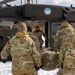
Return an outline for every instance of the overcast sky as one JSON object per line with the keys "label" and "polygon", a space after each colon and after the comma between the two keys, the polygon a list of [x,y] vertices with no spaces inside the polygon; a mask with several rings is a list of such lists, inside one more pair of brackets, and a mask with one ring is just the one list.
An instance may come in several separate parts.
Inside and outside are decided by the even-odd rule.
{"label": "overcast sky", "polygon": [[[70,6],[72,4],[74,7],[75,5],[75,0],[37,0],[37,2],[38,4],[42,4],[55,5],[68,6]],[[21,4],[21,0],[17,0],[9,3],[8,4],[14,5],[12,6],[16,5],[20,5]],[[25,0],[22,0],[22,4],[26,3],[25,2]],[[36,0],[33,0],[34,5],[36,2],[35,3]],[[0,0],[1,1],[3,0]]]}

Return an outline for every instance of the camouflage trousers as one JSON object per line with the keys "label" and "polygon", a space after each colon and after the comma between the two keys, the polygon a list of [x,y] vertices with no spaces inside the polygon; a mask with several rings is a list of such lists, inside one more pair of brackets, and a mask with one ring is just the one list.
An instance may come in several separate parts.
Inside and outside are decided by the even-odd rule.
{"label": "camouflage trousers", "polygon": [[15,75],[38,75],[38,74],[34,72],[33,74],[28,74],[30,73],[26,74],[12,74]]}
{"label": "camouflage trousers", "polygon": [[75,75],[75,68],[73,69],[63,69],[60,73],[59,71],[58,75]]}
{"label": "camouflage trousers", "polygon": [[39,75],[37,74],[12,74],[15,75]]}
{"label": "camouflage trousers", "polygon": [[64,69],[62,75],[75,75],[75,67],[74,69],[70,69],[68,70]]}
{"label": "camouflage trousers", "polygon": [[24,73],[24,70],[22,74],[22,70],[21,72],[13,72],[12,71],[13,75],[38,75],[38,74],[36,70],[33,71],[35,72]]}

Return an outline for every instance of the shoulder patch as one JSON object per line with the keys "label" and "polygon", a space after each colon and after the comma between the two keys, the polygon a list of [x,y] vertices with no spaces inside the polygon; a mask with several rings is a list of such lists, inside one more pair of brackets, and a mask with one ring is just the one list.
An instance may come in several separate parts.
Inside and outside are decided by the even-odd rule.
{"label": "shoulder patch", "polygon": [[23,44],[24,42],[24,40],[20,40],[20,43]]}

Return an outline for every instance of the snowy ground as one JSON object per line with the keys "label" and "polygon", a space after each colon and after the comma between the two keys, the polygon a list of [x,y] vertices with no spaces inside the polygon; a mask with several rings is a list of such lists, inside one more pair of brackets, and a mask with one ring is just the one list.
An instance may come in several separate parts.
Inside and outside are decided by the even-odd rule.
{"label": "snowy ground", "polygon": [[12,67],[12,63],[10,62],[8,62],[4,63],[0,62],[0,75],[12,75],[11,72],[12,68],[11,65]]}
{"label": "snowy ground", "polygon": [[[12,64],[13,63],[9,62],[4,63],[0,62],[0,75],[12,75],[11,71],[12,69]],[[46,71],[42,69],[39,69],[38,74],[39,75],[57,75],[58,69],[53,70],[49,71]]]}

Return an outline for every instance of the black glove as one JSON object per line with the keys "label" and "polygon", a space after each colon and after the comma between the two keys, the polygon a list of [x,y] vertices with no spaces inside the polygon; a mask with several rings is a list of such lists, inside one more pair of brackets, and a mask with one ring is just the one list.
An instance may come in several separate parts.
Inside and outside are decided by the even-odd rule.
{"label": "black glove", "polygon": [[40,68],[41,67],[36,67],[34,68],[38,71]]}
{"label": "black glove", "polygon": [[3,63],[6,63],[6,60],[2,60]]}
{"label": "black glove", "polygon": [[35,68],[38,72],[39,69],[43,67],[43,65],[39,66],[41,67],[35,67]]}

